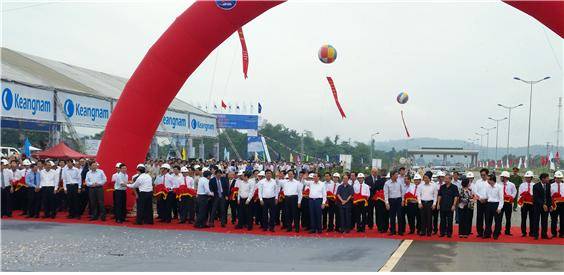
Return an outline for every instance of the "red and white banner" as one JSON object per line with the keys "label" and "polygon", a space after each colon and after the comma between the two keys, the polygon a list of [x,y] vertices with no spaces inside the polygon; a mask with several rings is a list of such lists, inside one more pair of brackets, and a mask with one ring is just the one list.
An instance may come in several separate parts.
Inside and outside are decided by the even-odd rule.
{"label": "red and white banner", "polygon": [[244,77],[245,79],[247,78],[248,66],[249,59],[248,52],[245,40],[244,34],[242,28],[240,28],[237,30],[241,44],[242,50],[242,60]]}
{"label": "red and white banner", "polygon": [[346,115],[343,110],[339,101],[337,91],[335,87],[334,83],[331,77],[328,76],[327,79],[331,88],[335,102],[340,113],[342,117],[342,118],[346,118]]}

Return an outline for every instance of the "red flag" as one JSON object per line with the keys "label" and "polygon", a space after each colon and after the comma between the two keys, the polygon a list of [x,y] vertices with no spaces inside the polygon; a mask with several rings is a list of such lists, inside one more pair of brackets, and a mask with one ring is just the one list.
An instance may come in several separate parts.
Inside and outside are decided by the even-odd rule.
{"label": "red flag", "polygon": [[335,87],[334,83],[331,77],[328,76],[327,79],[331,88],[335,102],[340,113],[342,117],[342,118],[346,118],[346,116],[342,108],[338,98],[337,91]]}
{"label": "red flag", "polygon": [[407,128],[406,123],[404,117],[403,110],[401,110],[401,114],[402,120],[404,127],[405,130],[408,138],[410,138],[410,134]]}
{"label": "red flag", "polygon": [[248,52],[245,40],[244,34],[242,28],[239,28],[237,31],[238,33],[242,49],[242,57],[243,69],[244,77],[246,80],[247,76],[248,66],[249,59]]}
{"label": "red flag", "polygon": [[221,103],[221,107],[225,109],[227,108],[227,105],[222,99]]}

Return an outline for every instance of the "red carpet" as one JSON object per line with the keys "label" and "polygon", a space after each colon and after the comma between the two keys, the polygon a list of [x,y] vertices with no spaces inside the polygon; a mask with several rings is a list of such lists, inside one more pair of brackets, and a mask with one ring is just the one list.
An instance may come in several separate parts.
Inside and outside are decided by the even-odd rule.
{"label": "red carpet", "polygon": [[[359,233],[352,231],[348,234],[342,234],[334,232],[325,232],[321,234],[310,234],[307,232],[294,233],[281,230],[277,227],[275,232],[263,231],[256,225],[251,232],[244,229],[236,229],[229,223],[226,228],[221,228],[217,222],[215,228],[198,229],[190,224],[180,224],[176,221],[169,224],[156,222],[154,225],[134,225],[134,217],[129,217],[127,222],[119,224],[110,219],[104,222],[100,221],[88,221],[88,218],[84,217],[80,220],[66,218],[66,213],[59,213],[56,219],[52,219],[48,218],[28,219],[21,215],[18,210],[11,218],[2,218],[6,219],[39,222],[50,222],[80,224],[89,224],[101,226],[109,226],[150,229],[155,230],[188,230],[232,234],[246,234],[270,236],[304,237],[325,238],[375,238],[398,239],[407,239],[421,241],[450,242],[483,242],[506,243],[536,244],[549,245],[564,245],[564,238],[556,238],[545,240],[541,239],[535,240],[531,237],[521,237],[520,227],[512,227],[511,232],[514,236],[501,235],[498,240],[477,238],[474,234],[467,238],[460,238],[457,236],[458,228],[455,224],[454,229],[455,235],[451,238],[441,237],[434,235],[430,237],[424,237],[416,235],[390,236],[386,233],[379,233],[376,229],[370,230],[367,227],[367,232],[363,233]],[[474,233],[475,235],[475,228],[473,228]]]}

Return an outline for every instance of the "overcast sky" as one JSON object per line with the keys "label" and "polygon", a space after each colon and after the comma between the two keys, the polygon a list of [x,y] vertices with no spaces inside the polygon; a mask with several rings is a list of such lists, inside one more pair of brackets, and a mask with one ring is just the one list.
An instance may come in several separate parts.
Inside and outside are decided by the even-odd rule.
{"label": "overcast sky", "polygon": [[[240,43],[235,33],[214,51],[189,79],[177,97],[197,105],[224,100],[229,103],[263,104],[263,119],[300,131],[309,129],[318,138],[338,134],[345,139],[368,141],[372,132],[382,132],[376,140],[403,139],[405,135],[399,111],[404,110],[412,137],[430,137],[467,140],[478,137],[474,134],[482,126],[496,126],[488,117],[502,118],[508,114],[497,103],[509,105],[526,104],[513,112],[511,144],[517,146],[526,145],[529,86],[514,80],[513,76],[534,80],[549,76],[553,78],[535,86],[533,97],[532,144],[555,143],[559,96],[563,96],[562,58],[563,54],[562,39],[533,18],[500,1],[431,3],[421,2],[310,2],[290,1],[270,10],[244,27],[250,59],[249,78],[243,80]],[[90,1],[86,2],[60,1],[53,3],[16,1],[12,3],[4,1],[2,15],[2,46],[19,51],[125,77],[130,76],[148,49],[180,13],[190,5],[191,1]],[[332,44],[338,50],[338,58],[333,64],[325,65],[317,60],[317,49],[324,43]],[[341,120],[325,76],[333,76],[347,118]],[[406,91],[410,97],[408,104],[400,105],[394,100],[400,91]],[[500,144],[506,143],[507,122],[500,124]]]}

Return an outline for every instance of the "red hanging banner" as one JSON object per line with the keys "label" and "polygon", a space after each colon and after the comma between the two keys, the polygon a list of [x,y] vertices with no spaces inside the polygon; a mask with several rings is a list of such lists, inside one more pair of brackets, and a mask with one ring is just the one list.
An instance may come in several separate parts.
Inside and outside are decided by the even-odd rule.
{"label": "red hanging banner", "polygon": [[408,138],[410,138],[410,134],[407,128],[406,123],[404,117],[403,110],[401,110],[401,114],[403,125],[404,127]]}
{"label": "red hanging banner", "polygon": [[245,40],[244,34],[242,28],[240,28],[237,30],[241,44],[242,50],[242,51],[243,71],[245,80],[247,77],[248,65],[249,59],[248,52]]}
{"label": "red hanging banner", "polygon": [[328,76],[327,79],[331,88],[335,102],[340,113],[342,117],[342,118],[346,118],[346,116],[342,108],[338,98],[337,91],[335,87],[334,83],[331,77]]}

